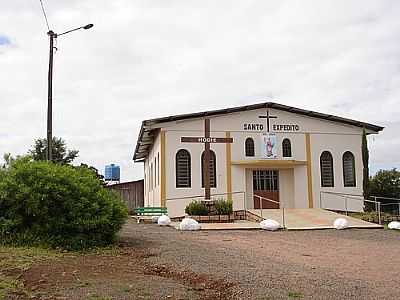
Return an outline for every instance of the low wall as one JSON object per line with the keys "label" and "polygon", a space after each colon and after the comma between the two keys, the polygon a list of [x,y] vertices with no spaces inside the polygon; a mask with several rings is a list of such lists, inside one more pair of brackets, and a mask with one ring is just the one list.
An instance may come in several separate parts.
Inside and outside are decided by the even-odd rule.
{"label": "low wall", "polygon": [[[199,201],[204,200],[204,197],[198,197],[194,196],[196,197],[191,197],[179,199],[167,199],[166,204],[168,211],[168,216],[171,218],[181,217],[185,216],[185,209],[187,205],[193,201]],[[242,192],[232,193],[233,211],[246,210],[245,193]],[[212,195],[211,198],[213,200],[221,199],[222,198],[226,200],[228,196],[224,195]]]}

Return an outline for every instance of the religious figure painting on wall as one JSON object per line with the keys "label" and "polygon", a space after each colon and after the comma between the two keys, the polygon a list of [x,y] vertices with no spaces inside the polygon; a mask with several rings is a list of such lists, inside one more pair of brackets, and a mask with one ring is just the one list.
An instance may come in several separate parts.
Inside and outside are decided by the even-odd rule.
{"label": "religious figure painting on wall", "polygon": [[261,152],[262,158],[268,159],[272,159],[277,157],[277,138],[275,133],[266,133],[261,136]]}

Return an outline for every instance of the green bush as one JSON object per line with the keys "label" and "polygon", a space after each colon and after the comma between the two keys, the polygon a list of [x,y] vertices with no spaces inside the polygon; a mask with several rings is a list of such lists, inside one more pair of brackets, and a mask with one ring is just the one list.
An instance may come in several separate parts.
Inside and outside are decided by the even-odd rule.
{"label": "green bush", "polygon": [[219,199],[215,201],[215,208],[217,212],[218,215],[228,215],[232,213],[233,211],[233,205],[232,200],[229,200]]}
{"label": "green bush", "polygon": [[204,216],[208,215],[208,210],[205,204],[201,202],[197,201],[193,201],[187,205],[185,209],[185,213],[192,216],[195,215]]}
{"label": "green bush", "polygon": [[55,164],[43,161],[32,161],[28,158],[17,160],[8,168],[0,173],[0,237],[2,243],[25,245],[42,245],[77,250],[111,244],[127,218],[127,209],[117,194],[104,188],[92,172],[86,168]]}

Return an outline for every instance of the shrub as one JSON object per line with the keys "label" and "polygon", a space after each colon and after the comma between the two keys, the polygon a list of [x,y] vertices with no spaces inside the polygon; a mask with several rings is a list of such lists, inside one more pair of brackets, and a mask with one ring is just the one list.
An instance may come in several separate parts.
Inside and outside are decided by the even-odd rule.
{"label": "shrub", "polygon": [[100,182],[91,171],[85,168],[62,165],[41,161],[32,161],[28,158],[23,158],[15,161],[6,171],[2,172],[0,180],[0,237],[3,243],[7,243],[23,245],[35,245],[39,244],[52,247],[59,247],[76,250],[107,245],[114,241],[117,233],[127,218],[127,209],[117,194],[102,187]]}
{"label": "shrub", "polygon": [[232,213],[233,211],[233,205],[232,200],[229,200],[219,199],[215,201],[215,208],[217,212],[218,215],[228,215]]}
{"label": "shrub", "polygon": [[185,213],[189,215],[195,215],[204,216],[208,215],[208,210],[205,204],[201,202],[197,201],[193,201],[187,205],[185,209]]}

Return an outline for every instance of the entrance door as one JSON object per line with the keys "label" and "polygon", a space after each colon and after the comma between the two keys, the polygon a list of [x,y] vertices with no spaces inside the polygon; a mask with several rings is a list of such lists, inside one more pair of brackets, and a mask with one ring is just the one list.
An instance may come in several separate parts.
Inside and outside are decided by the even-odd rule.
{"label": "entrance door", "polygon": [[253,170],[253,191],[254,209],[264,208],[268,208],[273,209],[279,208],[279,203],[274,203],[270,201],[263,199],[261,200],[258,196],[270,199],[279,202],[279,174],[278,170]]}

